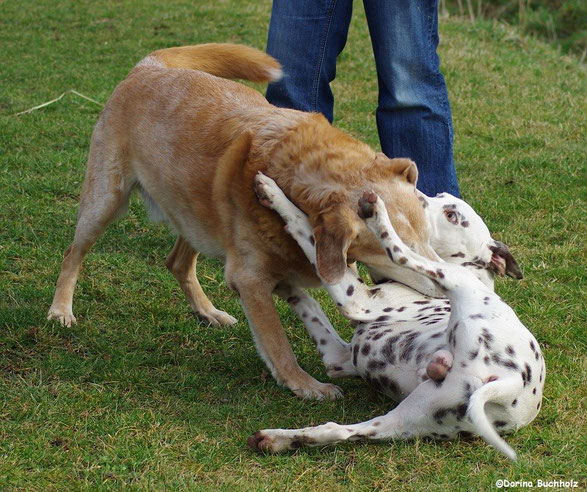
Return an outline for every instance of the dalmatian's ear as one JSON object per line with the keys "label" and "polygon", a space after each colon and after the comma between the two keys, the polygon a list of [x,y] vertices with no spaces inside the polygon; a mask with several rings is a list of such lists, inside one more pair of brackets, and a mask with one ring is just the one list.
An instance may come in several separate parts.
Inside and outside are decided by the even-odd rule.
{"label": "dalmatian's ear", "polygon": [[319,215],[314,228],[313,232],[316,243],[316,253],[317,263],[316,267],[320,276],[324,282],[331,285],[340,281],[344,275],[347,265],[347,252],[351,243],[356,237],[358,233],[356,229],[355,221],[349,216],[350,209],[348,210],[343,206],[338,206],[333,209]]}
{"label": "dalmatian's ear", "polygon": [[489,245],[489,249],[493,252],[490,264],[490,269],[496,274],[502,276],[508,275],[513,278],[520,279],[524,278],[520,267],[506,245],[499,241],[494,241],[493,245]]}

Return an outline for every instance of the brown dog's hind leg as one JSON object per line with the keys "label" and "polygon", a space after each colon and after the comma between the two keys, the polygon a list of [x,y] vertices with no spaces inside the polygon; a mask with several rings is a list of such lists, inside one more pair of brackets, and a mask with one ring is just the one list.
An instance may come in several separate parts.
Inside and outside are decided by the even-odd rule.
{"label": "brown dog's hind leg", "polygon": [[87,253],[104,231],[108,225],[122,216],[127,210],[130,193],[135,180],[126,174],[123,166],[118,159],[118,152],[112,152],[112,158],[103,155],[102,150],[97,145],[90,149],[87,172],[81,195],[76,229],[73,242],[66,250],[62,264],[61,272],[57,281],[55,294],[47,318],[56,320],[65,326],[70,326],[77,321],[72,311],[73,294],[83,259]]}
{"label": "brown dog's hind leg", "polygon": [[203,291],[197,278],[195,270],[198,254],[184,238],[179,236],[172,250],[166,260],[166,266],[178,281],[182,290],[191,306],[195,316],[204,322],[211,325],[228,325],[235,324],[237,320],[225,312],[215,308]]}

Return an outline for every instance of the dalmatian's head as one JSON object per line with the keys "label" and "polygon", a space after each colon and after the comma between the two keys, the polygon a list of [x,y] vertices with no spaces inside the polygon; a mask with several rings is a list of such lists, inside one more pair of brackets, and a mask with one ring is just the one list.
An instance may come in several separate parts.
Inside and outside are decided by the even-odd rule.
{"label": "dalmatian's head", "polygon": [[480,216],[465,202],[447,193],[443,193],[433,197],[418,194],[427,214],[431,236],[430,242],[432,247],[443,260],[452,263],[460,264],[472,270],[480,280],[492,288],[495,275],[508,276],[518,279],[523,277],[521,269],[506,245],[492,238],[488,228]]}

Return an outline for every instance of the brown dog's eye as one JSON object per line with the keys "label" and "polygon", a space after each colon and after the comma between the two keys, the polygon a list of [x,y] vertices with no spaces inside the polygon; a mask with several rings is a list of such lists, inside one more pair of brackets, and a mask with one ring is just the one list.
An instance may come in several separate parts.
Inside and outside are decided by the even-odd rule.
{"label": "brown dog's eye", "polygon": [[448,221],[456,225],[458,222],[458,216],[456,212],[452,211],[445,211],[444,213]]}

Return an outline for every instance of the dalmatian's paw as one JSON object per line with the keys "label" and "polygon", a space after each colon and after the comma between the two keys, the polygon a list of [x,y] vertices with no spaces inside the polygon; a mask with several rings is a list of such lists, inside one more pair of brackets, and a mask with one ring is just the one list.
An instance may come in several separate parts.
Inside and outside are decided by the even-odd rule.
{"label": "dalmatian's paw", "polygon": [[362,196],[359,200],[358,204],[359,208],[358,212],[359,216],[363,219],[367,219],[372,217],[375,213],[375,205],[378,199],[377,195],[373,192],[369,192],[365,191]]}
{"label": "dalmatian's paw", "polygon": [[429,363],[426,368],[426,373],[429,378],[433,380],[443,380],[446,376],[447,372],[452,368],[454,358],[452,353],[446,350],[439,350],[433,354],[432,359]]}
{"label": "dalmatian's paw", "polygon": [[254,182],[254,190],[261,204],[267,208],[274,209],[275,201],[279,197],[278,193],[282,193],[273,179],[270,178],[259,171],[255,177]]}

